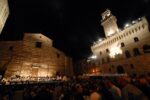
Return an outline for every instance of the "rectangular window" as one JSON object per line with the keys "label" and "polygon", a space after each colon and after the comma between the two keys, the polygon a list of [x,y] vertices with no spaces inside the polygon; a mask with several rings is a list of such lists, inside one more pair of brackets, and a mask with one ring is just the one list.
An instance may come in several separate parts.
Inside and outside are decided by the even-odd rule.
{"label": "rectangular window", "polygon": [[129,58],[131,57],[130,53],[127,49],[125,52],[126,57]]}
{"label": "rectangular window", "polygon": [[133,50],[134,54],[134,56],[136,56],[140,55],[140,52],[138,48],[134,48]]}
{"label": "rectangular window", "polygon": [[38,48],[42,48],[42,42],[36,42],[35,46]]}

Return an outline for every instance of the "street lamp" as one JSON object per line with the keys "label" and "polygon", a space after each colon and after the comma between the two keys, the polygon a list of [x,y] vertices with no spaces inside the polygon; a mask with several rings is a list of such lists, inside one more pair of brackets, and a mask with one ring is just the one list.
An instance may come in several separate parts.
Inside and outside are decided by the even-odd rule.
{"label": "street lamp", "polygon": [[98,57],[96,55],[93,55],[89,58],[94,60]]}
{"label": "street lamp", "polygon": [[[94,61],[94,63],[97,58],[97,56],[95,55],[93,55],[89,57],[87,61],[88,62]],[[96,72],[95,68],[96,70],[95,65],[96,64],[92,65],[94,64],[91,65],[94,66],[94,70],[93,67],[91,68],[93,69],[92,72],[92,73],[96,73]]]}

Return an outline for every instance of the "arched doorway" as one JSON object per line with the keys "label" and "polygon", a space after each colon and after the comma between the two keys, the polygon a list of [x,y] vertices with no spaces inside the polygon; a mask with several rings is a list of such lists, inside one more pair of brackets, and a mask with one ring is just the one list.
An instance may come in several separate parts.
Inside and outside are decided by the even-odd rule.
{"label": "arched doorway", "polygon": [[117,68],[117,72],[118,74],[122,74],[125,73],[124,69],[120,64]]}

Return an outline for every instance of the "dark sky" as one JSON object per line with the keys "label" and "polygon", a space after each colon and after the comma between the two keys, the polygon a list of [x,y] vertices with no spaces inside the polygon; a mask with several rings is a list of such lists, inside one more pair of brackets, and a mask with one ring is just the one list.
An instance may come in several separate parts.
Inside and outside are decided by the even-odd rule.
{"label": "dark sky", "polygon": [[79,59],[90,56],[91,52],[90,47],[94,41],[96,41],[99,37],[103,37],[104,35],[103,29],[100,25],[99,23],[101,19],[101,13],[107,9],[108,7],[112,12],[116,17],[117,17],[119,26],[123,27],[126,22],[129,22],[142,16],[145,16],[150,19],[150,0],[9,0],[10,10],[10,14],[5,27],[1,35],[0,36],[1,39],[9,39],[14,40],[23,38],[22,37],[24,32],[40,32],[54,40],[54,46],[59,49],[63,51],[68,55],[74,58],[75,59]]}

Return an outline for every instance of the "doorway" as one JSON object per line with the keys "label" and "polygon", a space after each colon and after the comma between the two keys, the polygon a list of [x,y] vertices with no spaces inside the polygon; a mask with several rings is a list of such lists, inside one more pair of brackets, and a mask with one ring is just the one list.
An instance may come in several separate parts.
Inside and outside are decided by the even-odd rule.
{"label": "doorway", "polygon": [[125,73],[124,69],[120,64],[117,68],[117,72],[118,74],[122,74]]}

